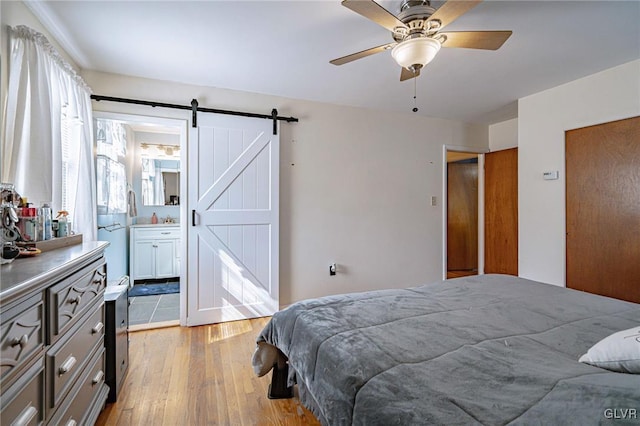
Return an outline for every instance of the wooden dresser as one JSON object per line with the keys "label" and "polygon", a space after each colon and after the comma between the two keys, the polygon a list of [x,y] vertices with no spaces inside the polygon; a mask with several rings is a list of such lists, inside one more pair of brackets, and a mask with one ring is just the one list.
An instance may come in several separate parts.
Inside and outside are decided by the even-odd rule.
{"label": "wooden dresser", "polygon": [[109,389],[105,382],[105,351],[104,344],[105,322],[104,294],[106,283],[106,264],[103,250],[109,245],[104,242],[88,242],[43,253],[35,258],[19,259],[0,267],[0,425],[34,425],[43,424],[72,426],[94,424],[105,403]]}

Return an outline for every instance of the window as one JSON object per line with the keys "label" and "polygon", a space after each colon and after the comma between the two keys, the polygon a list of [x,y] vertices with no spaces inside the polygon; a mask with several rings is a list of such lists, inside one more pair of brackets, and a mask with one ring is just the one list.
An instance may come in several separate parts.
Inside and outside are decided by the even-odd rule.
{"label": "window", "polygon": [[118,122],[108,120],[96,119],[97,163],[97,198],[98,214],[112,214],[125,213],[127,206],[127,183],[124,159],[126,155],[126,131],[124,125]]}
{"label": "window", "polygon": [[72,117],[67,113],[67,107],[63,105],[61,117],[61,158],[62,162],[61,175],[61,202],[60,209],[69,212],[73,216],[73,212],[76,200],[78,178],[79,164],[80,159],[79,156],[81,140],[81,132],[83,123],[80,119]]}

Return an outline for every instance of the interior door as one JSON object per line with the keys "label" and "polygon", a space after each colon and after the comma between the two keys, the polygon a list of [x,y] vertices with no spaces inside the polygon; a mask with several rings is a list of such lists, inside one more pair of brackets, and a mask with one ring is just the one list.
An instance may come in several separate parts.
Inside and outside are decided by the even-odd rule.
{"label": "interior door", "polygon": [[484,166],[485,170],[485,192],[484,196],[485,214],[485,253],[484,273],[494,273],[518,275],[518,148],[514,148],[485,154]]}
{"label": "interior door", "polygon": [[567,287],[616,298],[640,303],[640,116],[629,119],[568,131],[566,135],[566,280]]}
{"label": "interior door", "polygon": [[188,209],[191,214],[188,235],[188,270],[187,325],[197,325],[272,315],[278,308],[279,273],[278,269],[279,203],[279,136],[273,134],[273,123],[269,120],[214,114],[200,114],[198,118],[198,127],[190,130],[188,161]]}
{"label": "interior door", "polygon": [[478,169],[477,154],[473,158],[448,163],[447,168],[447,277],[453,278],[458,276],[475,275],[478,271]]}

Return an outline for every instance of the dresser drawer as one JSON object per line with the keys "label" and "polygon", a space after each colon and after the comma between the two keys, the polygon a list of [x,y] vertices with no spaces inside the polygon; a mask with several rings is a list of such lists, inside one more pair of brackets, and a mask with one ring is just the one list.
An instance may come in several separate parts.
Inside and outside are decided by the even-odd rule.
{"label": "dresser drawer", "polygon": [[50,308],[49,319],[49,344],[54,343],[56,337],[72,326],[75,321],[83,312],[102,298],[103,293],[106,286],[106,266],[104,259],[100,259],[55,285],[47,289],[47,301]]}
{"label": "dresser drawer", "polygon": [[61,401],[67,391],[86,363],[89,356],[97,346],[104,348],[104,313],[102,301],[95,310],[76,329],[70,332],[70,338],[61,341],[47,352],[47,373],[50,384],[48,402],[48,407],[52,408]]}
{"label": "dresser drawer", "polygon": [[23,363],[44,347],[44,329],[43,325],[44,307],[41,292],[38,295],[7,309],[0,314],[0,334],[1,338],[0,347],[0,376],[4,383],[12,373],[19,370]]}
{"label": "dresser drawer", "polygon": [[2,392],[0,414],[0,424],[21,426],[41,424],[44,420],[44,385],[45,379],[44,364],[41,358],[25,372],[13,385],[5,389],[3,385]]}
{"label": "dresser drawer", "polygon": [[134,228],[134,234],[136,239],[150,239],[154,240],[159,239],[175,239],[180,238],[180,228],[177,226],[158,226],[160,227],[144,228]]}
{"label": "dresser drawer", "polygon": [[100,349],[93,355],[89,364],[83,373],[80,379],[69,393],[68,397],[61,403],[58,410],[51,419],[50,424],[71,426],[76,425],[93,424],[87,418],[93,410],[89,410],[96,402],[99,397],[103,400],[108,389],[105,385],[104,358],[104,349]]}

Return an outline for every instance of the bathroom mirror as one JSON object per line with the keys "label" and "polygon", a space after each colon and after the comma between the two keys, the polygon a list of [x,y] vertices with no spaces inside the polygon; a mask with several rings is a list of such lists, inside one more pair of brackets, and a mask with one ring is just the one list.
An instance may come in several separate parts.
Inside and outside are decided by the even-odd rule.
{"label": "bathroom mirror", "polygon": [[147,206],[172,205],[179,205],[180,201],[180,160],[158,159],[142,157],[141,179],[142,185],[142,205]]}

